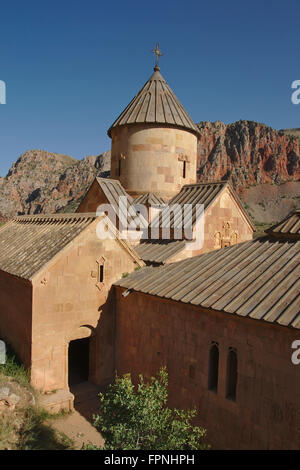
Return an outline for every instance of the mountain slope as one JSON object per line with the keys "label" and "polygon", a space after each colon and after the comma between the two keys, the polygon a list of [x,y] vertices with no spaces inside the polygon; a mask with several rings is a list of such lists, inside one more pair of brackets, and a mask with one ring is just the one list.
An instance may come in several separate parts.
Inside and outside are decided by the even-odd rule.
{"label": "mountain slope", "polygon": [[292,130],[278,131],[265,125],[251,121],[240,121],[227,125],[221,122],[199,122],[200,138],[198,144],[198,180],[203,181],[229,179],[233,186],[244,201],[245,205],[253,219],[258,222],[275,222],[283,217],[299,205],[300,187],[300,144],[297,135],[292,135]]}
{"label": "mountain slope", "polygon": [[291,128],[289,129],[281,129],[280,131],[287,135],[292,136],[296,136],[299,140],[300,138],[300,128]]}
{"label": "mountain slope", "polygon": [[20,157],[12,166],[7,175],[0,183],[0,211],[4,216],[11,217],[17,214],[23,214],[53,212],[60,210],[68,204],[73,203],[75,208],[78,202],[95,176],[109,169],[110,155],[110,151],[98,156],[89,156],[79,161],[71,157],[39,150],[31,150],[24,153]]}
{"label": "mountain slope", "polygon": [[[253,219],[259,222],[275,222],[286,215],[295,207],[299,207],[300,199],[300,144],[297,134],[298,129],[275,130],[265,125],[251,121],[241,121],[226,125],[221,122],[205,122],[198,123],[200,134],[198,146],[198,181],[205,181],[229,179],[243,200]],[[64,211],[73,212],[96,175],[108,176],[110,168],[110,151],[97,156],[88,156],[79,161],[67,156],[39,150],[32,150],[24,153],[13,165],[5,178],[0,178],[0,214],[6,218],[19,214]]]}
{"label": "mountain slope", "polygon": [[229,178],[239,194],[243,194],[246,188],[257,184],[270,183],[279,184],[288,181],[300,181],[300,145],[297,137],[285,135],[282,131],[277,131],[262,124],[251,121],[240,121],[227,125],[221,122],[203,122],[197,125],[200,131],[200,138],[198,144],[198,180]]}

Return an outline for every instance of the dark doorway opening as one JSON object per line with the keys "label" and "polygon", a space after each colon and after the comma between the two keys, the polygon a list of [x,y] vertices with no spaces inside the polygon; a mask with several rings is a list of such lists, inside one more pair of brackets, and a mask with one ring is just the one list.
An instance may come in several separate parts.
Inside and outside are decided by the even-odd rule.
{"label": "dark doorway opening", "polygon": [[88,381],[89,375],[89,360],[90,338],[85,338],[83,339],[74,340],[69,343],[68,364],[69,378],[69,385],[70,387],[83,382]]}

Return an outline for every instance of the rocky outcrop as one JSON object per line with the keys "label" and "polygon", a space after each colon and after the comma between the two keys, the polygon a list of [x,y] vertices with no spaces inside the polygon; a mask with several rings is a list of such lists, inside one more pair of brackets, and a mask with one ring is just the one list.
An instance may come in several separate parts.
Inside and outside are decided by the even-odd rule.
{"label": "rocky outcrop", "polygon": [[98,156],[88,156],[79,161],[69,156],[38,150],[32,150],[24,153],[12,166],[0,186],[0,213],[5,217],[11,217],[16,215],[42,213],[48,212],[52,213],[61,210],[67,206],[71,211],[76,208],[87,188],[91,183],[96,175],[101,174],[109,169],[110,161],[110,151]]}
{"label": "rocky outcrop", "polygon": [[200,138],[198,144],[198,181],[220,180],[229,179],[236,190],[241,195],[251,186],[264,183],[279,184],[289,181],[300,181],[300,154],[299,141],[296,136],[287,135],[282,131],[277,131],[265,125],[251,121],[240,121],[227,125],[221,122],[199,122]]}
{"label": "rocky outcrop", "polygon": [[221,122],[199,122],[200,138],[198,144],[198,181],[229,180],[244,202],[246,208],[256,225],[274,223],[283,218],[295,209],[300,207],[300,166],[299,129],[285,129],[277,131],[265,125],[251,121],[240,121],[227,125]]}
{"label": "rocky outcrop", "polygon": [[[200,135],[198,146],[198,181],[205,181],[229,179],[233,186],[251,209],[254,220],[264,220],[268,210],[268,218],[275,221],[279,213],[285,215],[291,207],[298,207],[300,190],[300,166],[299,129],[277,131],[265,125],[250,121],[240,121],[228,125],[218,122],[202,122],[198,124]],[[0,220],[20,214],[26,214],[64,211],[71,212],[75,211],[79,203],[95,176],[109,176],[110,164],[110,151],[97,156],[89,156],[80,160],[64,155],[38,150],[32,150],[24,153],[12,166],[5,178],[0,178]],[[289,182],[294,184],[285,186],[278,191],[268,191],[268,185],[281,185]],[[270,206],[272,197],[274,211]],[[261,203],[256,199],[261,197]],[[255,190],[249,191],[255,186]]]}

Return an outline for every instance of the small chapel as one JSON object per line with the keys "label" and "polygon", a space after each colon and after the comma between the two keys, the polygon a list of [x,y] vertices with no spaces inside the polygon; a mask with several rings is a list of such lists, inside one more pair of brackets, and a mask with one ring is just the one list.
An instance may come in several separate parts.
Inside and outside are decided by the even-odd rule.
{"label": "small chapel", "polygon": [[[170,400],[174,406],[199,408],[199,421],[208,429],[208,438],[213,445],[228,449],[234,441],[239,448],[281,448],[283,442],[293,449],[297,441],[291,436],[299,424],[300,371],[290,367],[289,345],[299,328],[299,213],[295,214],[282,225],[266,235],[265,241],[253,239],[254,226],[240,199],[228,181],[197,181],[197,156],[198,128],[161,74],[157,58],[153,73],[108,130],[111,141],[111,170],[109,178],[95,177],[75,213],[27,215],[15,217],[0,228],[0,337],[10,344],[30,371],[32,385],[42,392],[62,391],[58,408],[73,409],[74,391],[78,384],[88,382],[101,387],[113,382],[115,374],[130,373],[134,376],[156,374],[160,366],[167,365],[170,379]],[[120,197],[125,198],[130,209],[124,216],[129,223],[138,216],[141,234],[134,240],[122,237]],[[186,203],[191,206],[191,236],[187,239],[182,231],[179,213]],[[199,222],[196,209],[200,203],[203,208],[202,215],[203,239],[200,245],[194,243]],[[165,215],[170,207],[175,207],[170,220],[170,236],[163,237]],[[111,236],[101,240],[97,235],[97,227],[104,221]],[[110,207],[114,217],[98,210],[104,204]],[[282,373],[290,385],[287,396],[283,398],[284,381]],[[148,209],[146,216],[139,212],[141,203]],[[150,228],[155,229],[159,236],[152,238]],[[271,426],[273,414],[279,426]]]}

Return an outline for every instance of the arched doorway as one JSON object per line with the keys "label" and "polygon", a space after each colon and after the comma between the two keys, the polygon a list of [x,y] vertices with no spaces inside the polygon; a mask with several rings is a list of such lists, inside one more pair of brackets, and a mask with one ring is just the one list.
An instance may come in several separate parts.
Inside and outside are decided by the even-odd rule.
{"label": "arched doorway", "polygon": [[90,380],[91,376],[93,376],[93,355],[95,355],[95,343],[94,328],[88,325],[84,325],[75,330],[68,340],[68,384],[70,389],[79,384]]}
{"label": "arched doorway", "polygon": [[69,345],[68,356],[68,378],[69,388],[80,383],[88,381],[89,377],[90,367],[90,337],[86,338],[78,339],[70,341]]}

